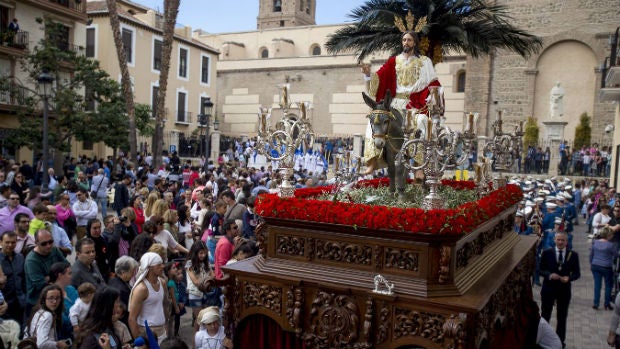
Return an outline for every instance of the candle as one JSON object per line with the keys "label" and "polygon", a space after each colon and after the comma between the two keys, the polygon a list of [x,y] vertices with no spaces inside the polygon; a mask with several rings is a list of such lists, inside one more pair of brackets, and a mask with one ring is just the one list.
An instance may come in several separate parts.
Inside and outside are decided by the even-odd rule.
{"label": "candle", "polygon": [[335,167],[335,173],[337,173],[339,169],[339,166],[340,156],[336,156]]}
{"label": "candle", "polygon": [[347,152],[346,154],[346,158],[345,165],[348,167],[350,167],[350,152]]}
{"label": "candle", "polygon": [[306,118],[306,102],[304,102],[300,103],[301,118],[305,120]]}
{"label": "candle", "polygon": [[523,131],[523,126],[524,122],[523,121],[519,121],[518,131],[521,132]]}
{"label": "candle", "polygon": [[468,118],[468,132],[473,133],[474,127],[474,115],[473,113],[469,113]]}
{"label": "candle", "polygon": [[427,131],[426,129],[427,135],[427,140],[430,141],[432,140],[432,134],[433,122],[431,118],[429,117],[427,120]]}
{"label": "candle", "polygon": [[284,108],[288,107],[289,103],[288,98],[288,84],[284,84],[283,86],[282,84],[281,99],[281,107]]}

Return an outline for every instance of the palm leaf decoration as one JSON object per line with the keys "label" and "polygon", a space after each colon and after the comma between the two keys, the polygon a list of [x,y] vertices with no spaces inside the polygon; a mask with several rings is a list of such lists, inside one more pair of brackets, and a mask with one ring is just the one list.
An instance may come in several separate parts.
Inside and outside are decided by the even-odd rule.
{"label": "palm leaf decoration", "polygon": [[388,51],[396,54],[401,51],[401,32],[394,23],[407,23],[407,16],[410,12],[415,18],[413,25],[417,27],[420,40],[419,48],[422,54],[429,56],[435,64],[441,61],[445,52],[462,52],[475,58],[488,54],[497,49],[504,49],[512,51],[525,58],[539,51],[543,45],[541,39],[511,24],[511,18],[506,7],[501,5],[489,5],[483,0],[368,0],[365,4],[353,10],[349,16],[354,23],[338,30],[328,38],[326,46],[329,53],[352,52],[358,56],[359,62],[374,52]]}

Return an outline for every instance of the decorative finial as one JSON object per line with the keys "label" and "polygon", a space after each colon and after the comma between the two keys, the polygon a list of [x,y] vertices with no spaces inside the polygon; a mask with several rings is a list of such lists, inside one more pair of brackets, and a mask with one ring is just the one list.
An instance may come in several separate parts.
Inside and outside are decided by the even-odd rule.
{"label": "decorative finial", "polygon": [[418,19],[417,23],[414,28],[414,26],[416,19],[409,9],[404,21],[400,16],[396,15],[394,17],[394,24],[402,33],[415,30],[415,32],[419,32],[427,23],[427,16]]}

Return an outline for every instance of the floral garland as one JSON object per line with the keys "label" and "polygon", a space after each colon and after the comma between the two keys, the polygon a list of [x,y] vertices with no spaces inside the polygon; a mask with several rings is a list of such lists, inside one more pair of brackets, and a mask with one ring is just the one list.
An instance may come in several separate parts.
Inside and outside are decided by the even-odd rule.
{"label": "floral garland", "polygon": [[[425,211],[419,208],[402,208],[345,203],[336,201],[318,200],[312,198],[327,192],[332,192],[335,188],[331,186],[297,189],[293,198],[281,198],[275,194],[264,194],[259,196],[256,208],[257,214],[263,217],[309,221],[375,229],[405,231],[415,233],[440,234],[464,234],[473,230],[479,225],[519,202],[522,198],[522,191],[517,185],[507,185],[474,202],[469,202],[452,209],[438,209]],[[442,180],[442,185],[447,185],[459,190],[471,190],[475,188],[475,184],[470,181],[462,181]],[[389,183],[389,179],[384,178],[358,182],[357,187],[375,187],[384,186]]]}

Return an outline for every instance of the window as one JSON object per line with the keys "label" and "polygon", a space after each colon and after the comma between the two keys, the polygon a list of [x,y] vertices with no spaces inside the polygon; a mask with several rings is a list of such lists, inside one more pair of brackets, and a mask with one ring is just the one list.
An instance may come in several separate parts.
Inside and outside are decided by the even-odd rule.
{"label": "window", "polygon": [[95,111],[95,101],[92,90],[88,89],[90,88],[85,88],[85,93],[84,97],[85,105],[85,110],[91,112]]}
{"label": "window", "polygon": [[156,118],[157,112],[157,103],[159,90],[159,86],[152,86],[152,98],[151,104],[152,114],[152,118]]}
{"label": "window", "polygon": [[188,50],[180,47],[179,52],[179,74],[178,72],[179,77],[187,78],[188,55]]}
{"label": "window", "polygon": [[268,58],[269,56],[269,52],[267,48],[262,48],[260,51],[260,57],[263,58]]}
{"label": "window", "polygon": [[312,46],[311,50],[311,54],[314,56],[322,55],[321,54],[321,47],[317,44],[316,44]]}
{"label": "window", "polygon": [[68,52],[72,48],[70,45],[70,28],[66,26],[59,23],[55,23],[53,28],[50,28],[46,35],[51,41],[55,43],[56,47],[60,50],[64,52]]}
{"label": "window", "polygon": [[129,63],[133,63],[134,62],[133,57],[133,31],[130,29],[126,28],[122,28],[121,32],[122,34],[122,39],[125,50],[127,62]]}
{"label": "window", "polygon": [[274,0],[273,4],[273,12],[281,12],[282,10],[282,6],[281,0]]}
{"label": "window", "polygon": [[178,92],[177,103],[177,122],[184,123],[188,123],[189,121],[187,117],[186,108],[186,93],[184,92]]}
{"label": "window", "polygon": [[153,55],[153,69],[159,71],[161,70],[162,58],[162,48],[163,44],[162,40],[156,39],[154,40]]}
{"label": "window", "polygon": [[95,28],[87,28],[86,33],[86,57],[95,57],[95,35],[96,33]]}
{"label": "window", "polygon": [[201,63],[201,83],[205,84],[209,84],[209,79],[210,57],[208,56],[202,56]]}
{"label": "window", "polygon": [[285,23],[285,21],[284,20],[280,20],[280,27],[284,27]]}
{"label": "window", "polygon": [[457,73],[457,85],[456,92],[465,92],[466,77],[466,73],[465,71],[461,71]]}

